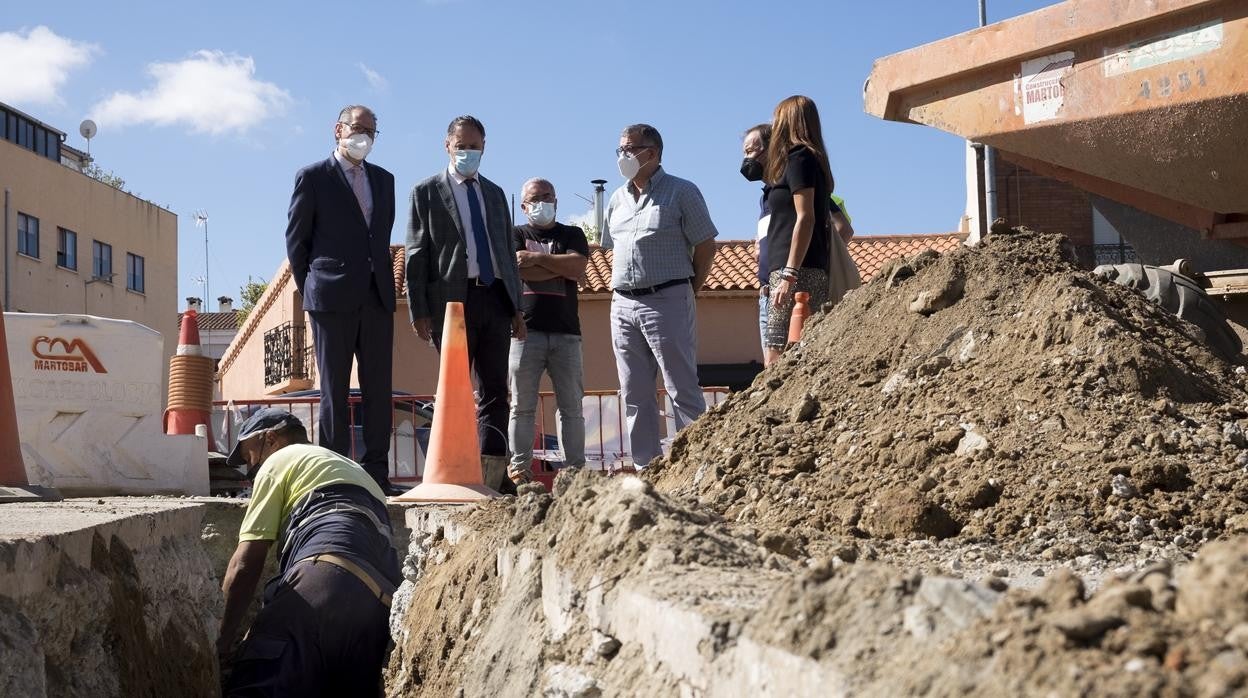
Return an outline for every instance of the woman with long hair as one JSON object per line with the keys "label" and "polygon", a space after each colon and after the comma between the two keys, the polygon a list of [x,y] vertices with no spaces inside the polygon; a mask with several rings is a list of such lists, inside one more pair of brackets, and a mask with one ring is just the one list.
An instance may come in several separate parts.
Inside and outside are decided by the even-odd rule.
{"label": "woman with long hair", "polygon": [[810,294],[810,308],[819,308],[828,297],[829,223],[829,199],[834,186],[815,103],[806,96],[795,95],[782,100],[774,110],[771,139],[767,151],[765,179],[769,187],[767,201],[771,214],[766,240],[771,299],[767,330],[765,364],[769,365],[777,359],[787,343],[788,331],[796,291],[804,291]]}

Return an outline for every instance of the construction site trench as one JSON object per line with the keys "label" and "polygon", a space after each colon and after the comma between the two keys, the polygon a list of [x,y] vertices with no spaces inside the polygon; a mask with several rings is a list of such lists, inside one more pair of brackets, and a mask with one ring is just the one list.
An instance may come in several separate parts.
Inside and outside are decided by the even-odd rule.
{"label": "construction site trench", "polygon": [[[899,261],[835,306],[813,313],[799,345],[676,437],[669,454],[638,477],[563,472],[551,494],[530,493],[473,506],[392,506],[406,581],[394,598],[386,696],[1094,695],[1221,696],[1248,695],[1248,374],[1242,358],[1209,350],[1201,329],[1074,264],[1061,235],[1002,230],[975,247]],[[243,512],[237,500],[112,498],[47,505],[6,505],[0,524],[0,696],[215,695],[214,645],[221,604],[219,582]]]}

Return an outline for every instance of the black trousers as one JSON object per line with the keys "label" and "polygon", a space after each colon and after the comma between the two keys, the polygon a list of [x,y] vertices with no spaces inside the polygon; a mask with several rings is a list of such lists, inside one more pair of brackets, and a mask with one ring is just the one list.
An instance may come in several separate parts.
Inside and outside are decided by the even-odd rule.
{"label": "black trousers", "polygon": [[357,361],[361,401],[356,422],[357,429],[362,423],[363,453],[357,451],[353,456],[383,488],[388,485],[388,458],[392,427],[392,365],[394,324],[393,313],[383,306],[374,289],[363,306],[354,312],[309,311],[313,332],[320,383],[319,444],[347,457],[352,457],[351,448],[353,437],[348,403],[352,362]]}
{"label": "black trousers", "polygon": [[360,579],[343,569],[327,562],[306,562],[292,568],[270,602],[261,607],[226,681],[224,695],[230,698],[269,696],[311,697],[320,696],[382,696],[382,670],[389,641],[388,610]]}
{"label": "black trousers", "polygon": [[[507,454],[507,431],[509,415],[508,388],[508,364],[514,311],[503,283],[497,280],[489,286],[479,286],[470,278],[464,306],[467,345],[471,372],[475,381],[480,450],[483,455],[503,456]],[[434,344],[441,351],[441,326],[434,329]]]}

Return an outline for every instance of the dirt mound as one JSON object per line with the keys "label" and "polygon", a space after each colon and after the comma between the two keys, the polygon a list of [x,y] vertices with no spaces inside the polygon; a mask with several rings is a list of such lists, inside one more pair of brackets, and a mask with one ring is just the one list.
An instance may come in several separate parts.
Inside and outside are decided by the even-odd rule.
{"label": "dirt mound", "polygon": [[1151,565],[1113,579],[1094,595],[1087,595],[1081,579],[1060,568],[1037,590],[1013,590],[1003,593],[950,577],[925,577],[870,563],[849,565],[836,570],[821,566],[791,579],[747,624],[742,636],[784,647],[837,668],[847,679],[845,694],[880,695],[997,696],[1007,695],[1200,696],[1242,695],[1248,688],[1248,602],[1241,579],[1248,571],[1248,537],[1207,544],[1193,563],[1173,575],[1168,564]]}
{"label": "dirt mound", "polygon": [[[758,579],[772,579],[795,567],[791,560],[734,531],[715,514],[690,509],[656,492],[651,484],[635,478],[604,478],[594,472],[564,475],[555,488],[559,496],[529,494],[492,501],[464,515],[462,528],[473,533],[451,545],[441,532],[427,539],[407,563],[421,566],[399,612],[397,640],[388,671],[388,696],[427,695],[517,696],[577,694],[557,687],[593,673],[592,683],[607,694],[670,695],[676,690],[670,679],[649,672],[638,647],[625,647],[585,621],[625,579],[684,570],[756,570]],[[728,614],[739,624],[748,617],[742,607]],[[698,588],[673,589],[674,593],[697,597]]]}
{"label": "dirt mound", "polygon": [[692,498],[726,517],[793,540],[800,553],[844,537],[881,540],[945,539],[994,541],[1010,552],[1059,560],[1135,550],[1143,541],[1190,552],[1248,511],[1247,397],[1244,367],[1225,362],[1203,345],[1200,331],[1127,289],[1099,280],[1074,265],[1061,236],[1016,230],[940,257],[930,252],[891,267],[834,308],[811,318],[801,345],[675,438],[670,458],[655,462],[651,475],[659,489]]}
{"label": "dirt mound", "polygon": [[788,562],[746,530],[690,508],[637,480],[581,473],[549,494],[506,498],[460,514],[455,534],[435,532],[420,547],[418,580],[396,611],[397,641],[387,672],[386,693],[393,698],[419,696],[794,695],[1179,695],[1206,696],[1238,695],[1248,688],[1248,536],[1205,545],[1194,561],[1174,571],[1167,562],[1149,564],[1113,575],[1093,596],[1075,574],[1059,568],[1037,589],[1011,589],[867,561],[822,560],[801,567]]}

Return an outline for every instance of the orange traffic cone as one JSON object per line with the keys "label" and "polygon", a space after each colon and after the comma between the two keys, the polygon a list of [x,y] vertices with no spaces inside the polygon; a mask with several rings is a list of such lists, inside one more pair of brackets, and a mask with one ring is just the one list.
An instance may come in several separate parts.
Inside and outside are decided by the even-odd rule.
{"label": "orange traffic cone", "polygon": [[804,291],[799,291],[794,294],[794,305],[792,311],[788,334],[788,343],[795,343],[800,340],[805,320],[810,315],[809,300],[809,293]]}
{"label": "orange traffic cone", "polygon": [[477,433],[476,405],[470,378],[463,304],[459,302],[448,302],[446,311],[440,356],[440,370],[423,482],[405,493],[391,500],[401,502],[471,502],[499,496],[497,492],[484,485]]}
{"label": "orange traffic cone", "polygon": [[0,311],[0,503],[26,501],[57,501],[62,499],[55,489],[31,485],[26,474],[21,450],[11,372],[3,316]]}
{"label": "orange traffic cone", "polygon": [[188,310],[183,313],[177,350],[170,362],[168,393],[168,405],[163,417],[164,430],[166,434],[195,434],[196,425],[203,424],[209,427],[209,444],[215,443],[212,439],[209,416],[212,406],[213,375],[213,360],[202,355],[196,310]]}

